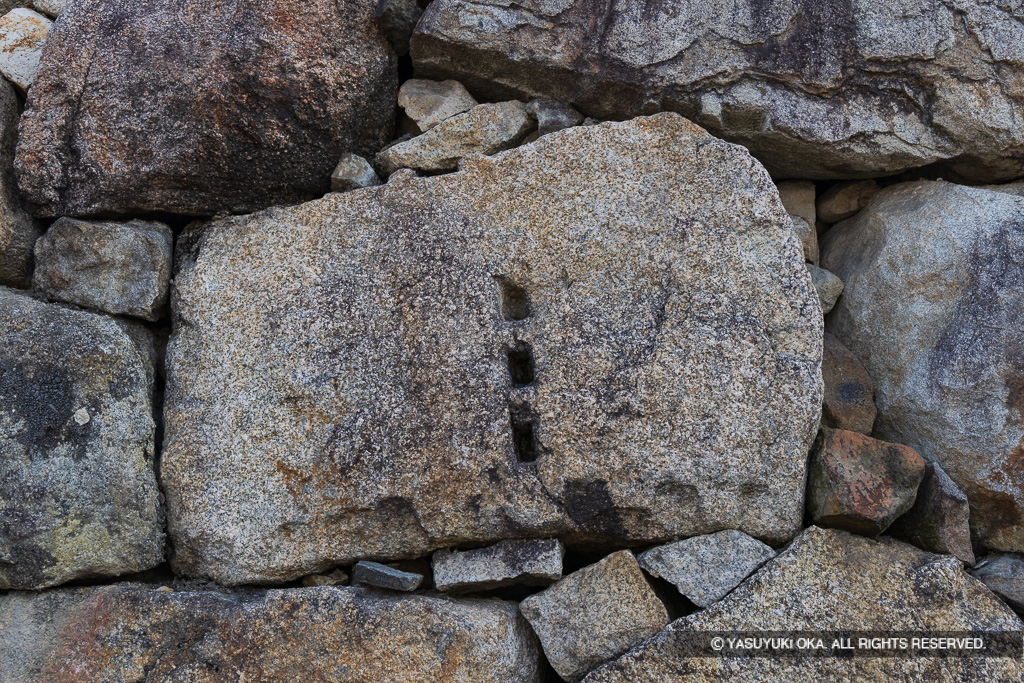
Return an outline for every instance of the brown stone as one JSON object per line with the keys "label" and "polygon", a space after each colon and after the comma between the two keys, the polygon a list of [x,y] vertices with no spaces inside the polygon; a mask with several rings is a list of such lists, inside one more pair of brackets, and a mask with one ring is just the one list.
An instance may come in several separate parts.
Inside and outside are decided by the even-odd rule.
{"label": "brown stone", "polygon": [[822,418],[822,424],[828,427],[857,432],[870,435],[878,412],[874,402],[874,388],[870,377],[860,361],[833,334],[825,333],[822,363],[822,371],[825,389]]}
{"label": "brown stone", "polygon": [[841,528],[864,535],[878,535],[914,504],[917,489],[924,475],[925,461],[912,449],[906,446],[886,443],[851,431],[822,428],[813,448],[809,473],[808,504],[815,523],[820,525]]}
{"label": "brown stone", "polygon": [[914,507],[894,522],[889,531],[892,535],[902,538],[928,551],[953,555],[969,565],[973,565],[975,560],[970,537],[968,499],[937,463],[927,462],[925,477],[919,487]]}

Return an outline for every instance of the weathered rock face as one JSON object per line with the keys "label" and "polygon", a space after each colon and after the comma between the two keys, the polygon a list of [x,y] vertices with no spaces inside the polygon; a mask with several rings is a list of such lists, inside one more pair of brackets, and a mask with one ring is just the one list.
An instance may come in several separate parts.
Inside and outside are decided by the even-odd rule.
{"label": "weathered rock face", "polygon": [[859,432],[870,436],[877,414],[877,409],[874,402],[874,387],[871,379],[863,365],[834,335],[826,333],[824,337],[822,372],[824,384],[824,398],[822,416],[822,425],[832,428]]}
{"label": "weathered rock face", "polygon": [[492,546],[459,552],[444,550],[434,553],[432,561],[434,583],[440,591],[477,591],[519,584],[545,586],[561,578],[564,547],[559,540],[506,540]]}
{"label": "weathered rock face", "polygon": [[160,0],[81,0],[70,4],[49,36],[21,126],[17,168],[21,190],[37,216],[88,215],[158,210],[189,214],[250,211],[274,204],[312,198],[327,192],[332,169],[344,151],[371,157],[389,137],[393,123],[397,82],[393,53],[375,24],[371,0],[270,0],[263,2],[203,2],[188,0],[169,4]]}
{"label": "weathered rock face", "polygon": [[1017,556],[1009,555],[984,557],[970,573],[984,583],[987,587],[998,595],[1019,613],[1024,612],[1024,560]]}
{"label": "weathered rock face", "polygon": [[818,218],[824,222],[830,224],[853,216],[868,204],[880,190],[876,180],[862,180],[860,181],[849,181],[838,183],[827,190],[818,198],[816,206]]}
{"label": "weathered rock face", "polygon": [[479,104],[458,81],[449,80],[440,82],[420,79],[411,79],[403,83],[399,91],[398,104],[415,123],[420,131],[424,132],[450,118],[473,109]]}
{"label": "weathered rock face", "polygon": [[969,498],[972,534],[983,547],[1024,551],[1024,315],[1024,197],[941,182],[922,181],[887,187],[855,217],[836,225],[826,236],[821,264],[844,280],[845,290],[830,318],[829,330],[862,361],[875,383],[878,414],[874,434],[882,439],[909,445],[926,458],[937,461]]}
{"label": "weathered rock face", "polygon": [[969,522],[969,504],[965,495],[936,463],[928,461],[924,477],[919,487],[914,506],[897,520],[889,530],[890,534],[902,538],[928,551],[954,555],[969,565],[974,565],[975,558],[971,544]]}
{"label": "weathered rock face", "polygon": [[519,608],[538,636],[546,656],[554,669],[564,680],[575,681],[600,664],[627,651],[660,631],[668,622],[667,611],[646,580],[635,557],[628,551],[619,551],[566,577],[551,587],[522,601]]}
{"label": "weathered rock face", "polygon": [[402,571],[376,562],[360,561],[353,568],[352,583],[398,591],[407,592],[415,591],[422,584],[424,577],[419,574]]}
{"label": "weathered rock face", "polygon": [[422,556],[437,548],[515,538],[559,538],[568,542],[639,544],[733,528],[767,541],[784,542],[802,526],[805,462],[821,410],[821,313],[797,244],[769,176],[743,149],[717,140],[678,116],[667,114],[625,123],[566,129],[496,157],[474,157],[456,174],[426,178],[403,177],[388,184],[248,217],[217,221],[184,239],[172,299],[176,330],[168,350],[167,438],[161,464],[178,571],[232,582],[284,580],[355,560]]}
{"label": "weathered rock face", "polygon": [[43,46],[46,41],[48,32],[53,22],[46,17],[27,8],[19,7],[0,18],[0,72],[24,93],[34,81],[37,72]]}
{"label": "weathered rock face", "polygon": [[926,2],[780,0],[713,3],[670,0],[653,5],[628,0],[543,2],[435,0],[425,12],[412,39],[411,53],[420,76],[457,78],[477,94],[497,99],[545,95],[570,101],[590,117],[621,118],[663,109],[681,112],[720,136],[748,147],[777,177],[820,178],[880,176],[942,160],[971,179],[1014,178],[1024,173],[1024,131],[1020,114],[1024,100],[1024,29],[1017,9],[985,0]]}
{"label": "weathered rock face", "polygon": [[36,267],[33,278],[33,286],[53,300],[94,308],[115,315],[126,315],[154,321],[162,316],[167,303],[172,264],[173,234],[168,226],[158,222],[136,220],[125,223],[91,222],[65,218],[55,222],[35,245]]}
{"label": "weathered rock face", "polygon": [[226,593],[207,591],[160,591],[148,586],[123,585],[0,596],[0,681],[20,683],[118,681],[306,681],[313,683],[340,681],[451,681],[461,683],[534,683],[539,681],[537,641],[513,603],[496,600],[455,600],[443,597],[399,596],[362,588],[329,587]]}
{"label": "weathered rock face", "polygon": [[828,271],[808,263],[807,268],[812,280],[812,282],[818,295],[823,314],[829,313],[842,293],[844,285],[842,281],[832,273]]}
{"label": "weathered rock face", "polygon": [[152,361],[114,320],[89,313],[72,311],[0,287],[0,502],[0,588],[42,588],[77,578],[111,576],[152,568],[164,559],[157,485],[153,471],[154,425],[151,409]]}
{"label": "weathered rock face", "polygon": [[929,554],[891,539],[874,541],[843,532],[812,527],[777,557],[720,602],[705,611],[677,620],[644,644],[586,677],[587,683],[621,683],[723,680],[747,682],[833,680],[919,680],[923,681],[1020,680],[1022,670],[1019,658],[937,657],[820,658],[816,657],[687,657],[687,637],[694,632],[719,631],[795,631],[806,630],[901,631],[1022,631],[1024,624],[977,580],[967,575],[957,559]]}
{"label": "weathered rock face", "polygon": [[19,113],[17,99],[12,85],[0,78],[0,284],[24,288],[30,285],[33,269],[33,253],[34,245],[41,232],[33,219],[19,206],[13,168]]}

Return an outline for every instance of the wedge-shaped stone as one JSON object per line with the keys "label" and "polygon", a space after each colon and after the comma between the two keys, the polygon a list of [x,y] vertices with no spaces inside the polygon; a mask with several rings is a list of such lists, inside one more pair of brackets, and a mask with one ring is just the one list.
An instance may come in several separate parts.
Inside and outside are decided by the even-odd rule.
{"label": "wedge-shaped stone", "polygon": [[434,582],[438,590],[448,592],[465,592],[485,590],[520,584],[545,586],[560,579],[562,574],[562,562],[565,550],[563,545],[558,540],[506,540],[492,546],[464,551],[442,550],[434,553],[432,560]]}
{"label": "wedge-shaped stone", "polygon": [[163,560],[163,537],[157,485],[153,469],[154,429],[151,400],[153,369],[149,351],[130,329],[107,317],[47,304],[0,287],[0,588],[33,589],[56,585],[77,578],[91,578],[135,572],[151,568]]}
{"label": "wedge-shaped stone", "polygon": [[513,603],[497,600],[456,600],[443,597],[401,596],[363,588],[330,587],[234,592],[156,590],[153,586],[118,584],[102,587],[0,596],[0,682],[23,683],[118,681],[178,682],[183,681],[301,681],[319,683],[338,681],[492,683],[535,683],[540,681],[537,640]]}
{"label": "wedge-shaped stone", "polygon": [[852,657],[836,656],[739,657],[691,656],[695,632],[868,631],[891,633],[900,631],[935,632],[1002,631],[1019,632],[1024,630],[1021,620],[980,582],[966,574],[957,558],[933,555],[889,538],[874,541],[841,531],[812,527],[777,557],[721,601],[706,610],[675,621],[657,635],[617,660],[588,675],[585,683],[668,683],[723,680],[756,683],[771,681],[1018,681],[1024,673],[1018,651],[1015,657],[958,656],[944,657],[910,656]]}
{"label": "wedge-shaped stone", "polygon": [[285,580],[359,559],[417,558],[439,548],[517,538],[558,538],[567,542],[639,544],[733,528],[775,543],[791,538],[801,526],[806,457],[821,410],[821,312],[795,237],[768,174],[743,149],[717,140],[679,116],[667,114],[635,121],[563,130],[496,157],[475,157],[454,175],[410,178],[294,207],[217,221],[184,234],[172,299],[176,333],[169,346],[165,447],[162,468],[178,571],[232,582]]}

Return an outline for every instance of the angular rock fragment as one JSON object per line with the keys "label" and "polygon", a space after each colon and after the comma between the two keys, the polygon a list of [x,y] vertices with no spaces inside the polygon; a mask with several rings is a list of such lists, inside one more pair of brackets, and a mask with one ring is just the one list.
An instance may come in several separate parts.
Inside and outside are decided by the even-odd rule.
{"label": "angular rock fragment", "polygon": [[67,7],[68,0],[32,0],[32,7],[41,12],[54,18],[60,15]]}
{"label": "angular rock fragment", "polygon": [[1019,613],[1024,613],[1024,561],[1019,556],[1011,555],[997,555],[982,558],[973,569],[969,570],[972,575],[981,581],[991,590],[1009,604],[1012,609]]}
{"label": "angular rock fragment", "polygon": [[423,134],[385,149],[378,154],[375,161],[377,167],[383,174],[389,174],[398,168],[407,167],[422,171],[451,171],[458,167],[460,159],[470,154],[490,155],[513,147],[523,139],[534,124],[522,102],[511,101],[494,104],[478,105],[467,112],[442,121]]}
{"label": "angular rock fragment", "polygon": [[545,586],[561,578],[564,547],[559,540],[507,540],[488,547],[464,551],[453,551],[445,550],[434,553],[432,561],[434,583],[438,590],[447,592],[488,590],[513,585]]}
{"label": "angular rock fragment", "polygon": [[816,524],[841,528],[863,535],[876,535],[882,532],[898,517],[911,508],[925,471],[925,461],[912,449],[906,446],[886,443],[854,432],[822,428],[813,448],[809,469],[808,506]]}
{"label": "angular rock fragment", "polygon": [[341,569],[336,569],[331,572],[326,574],[316,574],[304,577],[301,584],[306,587],[333,586],[347,585],[349,579],[348,575]]}
{"label": "angular rock fragment", "polygon": [[727,530],[717,533],[689,538],[646,551],[637,558],[641,567],[651,575],[664,579],[675,585],[679,592],[700,608],[707,607],[721,599],[764,563],[775,556],[775,551],[769,546],[739,531]]}
{"label": "angular rock fragment", "polygon": [[799,181],[791,180],[778,183],[777,188],[784,207],[789,214],[803,219],[806,223],[812,226],[816,223],[816,188],[814,183],[810,181]]}
{"label": "angular rock fragment", "polygon": [[402,596],[359,587],[329,587],[231,592],[199,590],[162,590],[134,583],[0,597],[0,680],[22,683],[117,681],[177,682],[182,681],[451,681],[457,683],[540,683],[537,641],[513,603],[496,600],[457,600],[445,597]]}
{"label": "angular rock fragment", "polygon": [[823,426],[870,435],[877,415],[877,411],[874,400],[874,388],[870,377],[860,362],[833,334],[825,333],[822,363],[822,372],[824,384],[824,398],[821,422]]}
{"label": "angular rock fragment", "polygon": [[1024,61],[1024,28],[1014,4],[966,0],[957,3],[877,0],[838,3],[815,0],[740,0],[724,3],[665,0],[654,5],[628,0],[601,3],[582,0],[523,4],[518,0],[434,0],[423,15],[412,38],[411,53],[419,76],[458,79],[475,93],[493,100],[547,96],[567,101],[589,116],[614,120],[662,110],[677,111],[721,137],[745,146],[778,178],[855,178],[882,176],[937,162],[968,178],[985,183],[1024,175],[1024,130],[1018,117],[1024,103],[1020,77]]}
{"label": "angular rock fragment", "polygon": [[403,83],[399,91],[398,104],[416,124],[421,132],[425,132],[444,121],[474,108],[479,104],[458,81],[450,80],[440,82],[421,79],[411,79]]}
{"label": "angular rock fragment", "polygon": [[113,315],[126,315],[154,321],[162,317],[167,301],[172,267],[173,233],[167,225],[158,222],[135,220],[127,223],[91,222],[61,218],[34,245],[36,266],[32,286],[53,300],[97,309]]}
{"label": "angular rock fragment", "polygon": [[335,192],[341,192],[379,185],[381,181],[368,161],[362,157],[353,154],[345,153],[341,158],[331,177],[331,189]]}
{"label": "angular rock fragment", "polygon": [[879,191],[879,186],[875,180],[859,180],[842,182],[835,184],[823,193],[817,200],[817,214],[819,219],[825,223],[832,224],[855,215],[869,203]]}
{"label": "angular rock fragment", "polygon": [[38,69],[43,47],[53,22],[43,15],[26,8],[17,8],[0,18],[0,72],[24,93],[34,82]]}
{"label": "angular rock fragment", "polygon": [[968,497],[973,538],[984,548],[1024,551],[1024,383],[1024,260],[1024,197],[942,182],[921,181],[885,187],[860,213],[830,229],[823,244],[822,265],[842,279],[846,288],[830,317],[829,330],[861,360],[875,383],[878,414],[874,434],[881,439],[906,444],[941,467]]}
{"label": "angular rock fragment", "polygon": [[352,569],[352,582],[354,586],[359,584],[405,592],[411,592],[419,588],[424,579],[423,575],[402,571],[377,562],[365,561],[360,561]]}
{"label": "angular rock fragment", "polygon": [[157,486],[153,468],[154,426],[150,396],[153,378],[151,362],[120,324],[109,318],[41,302],[0,287],[0,502],[0,589],[39,589],[75,579],[114,576],[152,568],[163,560],[163,538]]}
{"label": "angular rock fragment", "polygon": [[619,551],[592,565],[573,573],[540,593],[527,598],[520,603],[520,610],[537,634],[544,652],[555,671],[566,681],[575,681],[600,664],[627,651],[660,631],[668,622],[668,615],[665,607],[647,582],[634,556],[628,551]]}
{"label": "angular rock fragment", "polygon": [[791,219],[794,231],[797,235],[800,241],[803,250],[805,261],[810,264],[817,264],[819,261],[819,251],[817,237],[817,231],[815,225],[798,216],[791,215]]}
{"label": "angular rock fragment", "polygon": [[174,335],[169,345],[165,448],[161,464],[177,571],[231,582],[284,581],[370,557],[382,561],[425,556],[439,548],[535,537],[601,545],[644,545],[732,528],[776,544],[792,538],[803,525],[806,457],[821,414],[821,313],[789,223],[768,176],[743,149],[716,140],[675,114],[565,130],[495,157],[474,157],[456,174],[418,178],[405,173],[384,185],[292,207],[195,226],[182,235],[174,287]]}
{"label": "angular rock fragment", "polygon": [[19,107],[13,86],[0,79],[0,284],[23,288],[29,287],[32,278],[34,245],[41,232],[39,226],[20,206],[17,194],[17,187],[13,171],[13,165],[19,117]]}
{"label": "angular rock fragment", "polygon": [[329,175],[343,152],[374,155],[392,134],[397,84],[394,54],[373,19],[373,0],[276,0],[208,3],[197,0],[77,0],[63,13],[50,36],[22,121],[17,162],[20,189],[31,210],[39,216],[84,216],[162,211],[198,215],[252,211],[277,204],[319,197],[329,190]]}
{"label": "angular rock fragment", "polygon": [[832,656],[742,657],[690,656],[695,632],[841,631],[919,631],[931,636],[938,632],[999,631],[1019,632],[1024,630],[1024,624],[978,581],[966,574],[957,559],[933,555],[888,538],[875,541],[843,532],[812,527],[727,597],[706,610],[675,621],[663,631],[616,661],[589,674],[585,683],[679,683],[697,680],[760,683],[767,681],[961,681],[965,680],[1016,681],[1024,674],[1020,657],[954,656],[901,656],[855,657]]}
{"label": "angular rock fragment", "polygon": [[939,465],[933,462],[928,462],[923,480],[919,487],[914,506],[889,528],[890,534],[906,540],[928,551],[953,555],[969,565],[973,565],[975,560],[970,537],[968,499],[946,474]]}
{"label": "angular rock fragment", "polygon": [[543,135],[570,127],[580,125],[584,119],[583,115],[568,104],[559,100],[548,98],[537,98],[528,103],[528,110],[537,121],[538,127],[537,134]]}
{"label": "angular rock fragment", "polygon": [[827,314],[832,310],[843,291],[844,285],[841,279],[837,277],[832,273],[816,266],[811,263],[807,263],[807,268],[812,280],[812,282],[818,294],[823,314]]}

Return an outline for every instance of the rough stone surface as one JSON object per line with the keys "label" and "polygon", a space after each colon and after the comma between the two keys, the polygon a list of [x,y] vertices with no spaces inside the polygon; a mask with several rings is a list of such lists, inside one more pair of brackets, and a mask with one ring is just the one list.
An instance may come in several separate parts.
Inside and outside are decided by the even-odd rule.
{"label": "rough stone surface", "polygon": [[831,630],[876,631],[1022,631],[1024,624],[977,580],[967,575],[956,558],[933,555],[891,539],[870,540],[840,531],[812,527],[777,557],[720,602],[706,610],[678,620],[649,641],[587,677],[585,683],[675,683],[685,681],[733,681],[759,683],[766,681],[1017,681],[1022,675],[1021,658],[947,657],[880,657],[876,658],[772,657],[686,657],[685,647],[694,632],[723,631],[808,631]]}
{"label": "rough stone surface", "polygon": [[668,622],[667,610],[646,580],[634,556],[628,551],[619,551],[594,564],[577,571],[538,594],[528,597],[520,603],[520,610],[537,634],[544,652],[555,671],[566,681],[575,681],[600,664],[623,653],[659,632]]}
{"label": "rough stone surface", "polygon": [[306,587],[335,586],[346,585],[349,579],[348,575],[341,569],[336,569],[331,572],[324,574],[316,574],[304,577],[301,584]]}
{"label": "rough stone surface", "polygon": [[456,174],[415,179],[407,174],[380,187],[329,196],[302,206],[218,221],[183,234],[173,292],[174,334],[168,349],[167,435],[161,466],[178,571],[234,582],[286,580],[363,558],[421,557],[439,548],[523,538],[638,545],[733,528],[772,543],[791,539],[802,526],[806,457],[821,412],[821,312],[786,215],[766,172],[742,149],[717,140],[676,115],[561,130],[496,157],[475,157]]}
{"label": "rough stone surface", "polygon": [[830,313],[844,290],[844,284],[840,278],[828,271],[808,263],[807,268],[816,291],[818,295],[823,314]]}
{"label": "rough stone surface", "polygon": [[416,0],[378,0],[376,14],[378,23],[393,49],[398,56],[408,55],[410,39],[415,26],[424,11]]}
{"label": "rough stone surface", "polygon": [[879,186],[875,180],[866,180],[841,182],[834,185],[824,192],[817,200],[817,211],[818,219],[829,224],[835,223],[855,215],[869,203],[879,191]]}
{"label": "rough stone surface", "polygon": [[1019,556],[1011,555],[997,555],[982,558],[970,572],[975,577],[982,581],[988,588],[998,595],[1019,613],[1024,613],[1024,561]]}
{"label": "rough stone surface", "polygon": [[886,443],[854,432],[822,428],[813,448],[809,470],[808,505],[815,524],[841,528],[864,535],[880,534],[898,517],[911,508],[925,471],[925,461],[908,446]]}
{"label": "rough stone surface", "polygon": [[470,111],[479,104],[459,82],[453,80],[435,81],[420,79],[411,79],[403,83],[399,91],[398,100],[399,105],[416,124],[422,133],[450,118],[459,114]]}
{"label": "rough stone surface", "polygon": [[739,0],[723,3],[666,0],[655,5],[630,1],[434,0],[423,16],[412,39],[411,54],[422,77],[456,78],[480,96],[494,99],[552,97],[570,102],[588,116],[617,119],[660,110],[678,111],[722,137],[745,146],[778,178],[849,178],[879,176],[942,161],[952,170],[985,183],[1024,175],[1024,78],[1024,28],[1017,3],[986,0],[860,0],[845,2],[810,0]]}
{"label": "rough stone surface", "polygon": [[331,190],[337,192],[341,192],[379,185],[381,181],[372,167],[366,159],[357,155],[347,153],[342,156],[331,177]]}
{"label": "rough stone surface", "polygon": [[455,600],[447,597],[401,596],[359,587],[330,587],[230,592],[156,589],[152,586],[122,585],[0,596],[0,679],[4,683],[91,683],[100,681],[195,682],[258,681],[296,681],[330,683],[341,681],[491,683],[539,683],[537,641],[512,603],[496,600]]}
{"label": "rough stone surface", "polygon": [[159,222],[135,220],[127,223],[90,222],[64,218],[54,223],[35,245],[35,269],[32,286],[52,300],[93,308],[115,315],[126,315],[154,321],[161,317],[166,307],[172,268],[173,234],[169,227]]}
{"label": "rough stone surface", "polygon": [[23,92],[27,91],[35,80],[44,45],[53,22],[45,16],[27,8],[17,8],[0,18],[0,72]]}
{"label": "rough stone surface", "polygon": [[439,591],[475,591],[492,589],[513,585],[545,586],[561,578],[564,547],[560,540],[507,540],[488,547],[460,552],[445,550],[434,553],[432,561],[434,583]]}
{"label": "rough stone surface", "polygon": [[912,447],[927,459],[937,461],[969,499],[973,539],[982,547],[1006,550],[1024,550],[1024,327],[1024,197],[941,182],[922,181],[886,187],[861,213],[828,231],[821,264],[844,280],[845,290],[830,318],[829,330],[861,360],[875,382],[878,413],[874,436]]}
{"label": "rough stone surface", "polygon": [[372,0],[266,0],[262,2],[206,2],[198,0],[77,0],[63,13],[49,38],[21,125],[17,167],[21,191],[37,216],[70,216],[157,211],[204,215],[245,211],[317,197],[328,191],[330,173],[343,152],[371,156],[391,137],[397,84],[394,54],[374,22]]}
{"label": "rough stone surface", "polygon": [[871,434],[877,414],[874,398],[874,387],[870,377],[862,364],[833,334],[825,333],[822,363],[822,372],[824,384],[824,398],[821,424],[827,427],[857,432],[867,435]]}
{"label": "rough stone surface", "polygon": [[376,164],[383,174],[389,174],[398,168],[407,167],[422,171],[451,171],[458,167],[460,159],[470,154],[490,155],[513,147],[523,139],[534,124],[522,102],[511,101],[494,104],[478,105],[467,112],[444,120],[423,134],[384,149],[376,158]]}
{"label": "rough stone surface", "polygon": [[353,567],[352,578],[352,583],[405,592],[415,591],[423,582],[423,575],[399,570],[379,563],[367,561],[360,561]]}
{"label": "rough stone surface", "polygon": [[777,187],[783,204],[787,212],[791,215],[799,217],[812,226],[816,224],[816,188],[814,182],[803,180],[792,180],[778,183]]}
{"label": "rough stone surface", "polygon": [[1024,197],[1024,181],[1019,181],[1019,182],[995,185],[989,185],[984,188],[991,190]]}
{"label": "rough stone surface", "polygon": [[537,134],[543,135],[570,127],[580,125],[584,119],[583,115],[568,104],[559,100],[548,98],[538,98],[528,102],[528,110],[537,121],[538,127]]}
{"label": "rough stone surface", "polygon": [[0,288],[0,581],[0,589],[31,589],[52,586],[77,578],[112,576],[149,569],[163,561],[163,538],[157,486],[153,469],[154,427],[150,398],[153,380],[151,363],[124,328],[109,318],[41,302],[23,294]]}
{"label": "rough stone surface", "polygon": [[970,566],[975,560],[970,537],[968,499],[946,474],[939,465],[928,461],[924,478],[919,487],[914,506],[889,528],[890,534],[907,540],[917,546],[932,552],[954,555]]}
{"label": "rough stone surface", "polygon": [[775,556],[775,551],[769,546],[739,531],[727,530],[718,533],[693,537],[645,551],[638,558],[641,567],[653,576],[664,579],[675,585],[678,591],[699,607],[707,607],[721,599],[764,563]]}
{"label": "rough stone surface", "polygon": [[32,7],[39,11],[52,17],[58,17],[66,8],[69,0],[32,0]]}
{"label": "rough stone surface", "polygon": [[33,255],[34,245],[41,232],[34,220],[20,207],[13,167],[19,115],[18,102],[12,85],[0,79],[0,284],[24,288],[30,285],[33,268]]}
{"label": "rough stone surface", "polygon": [[817,231],[814,223],[810,223],[798,216],[791,215],[792,226],[800,241],[803,249],[805,261],[811,264],[818,264],[819,260],[819,252],[817,236]]}

